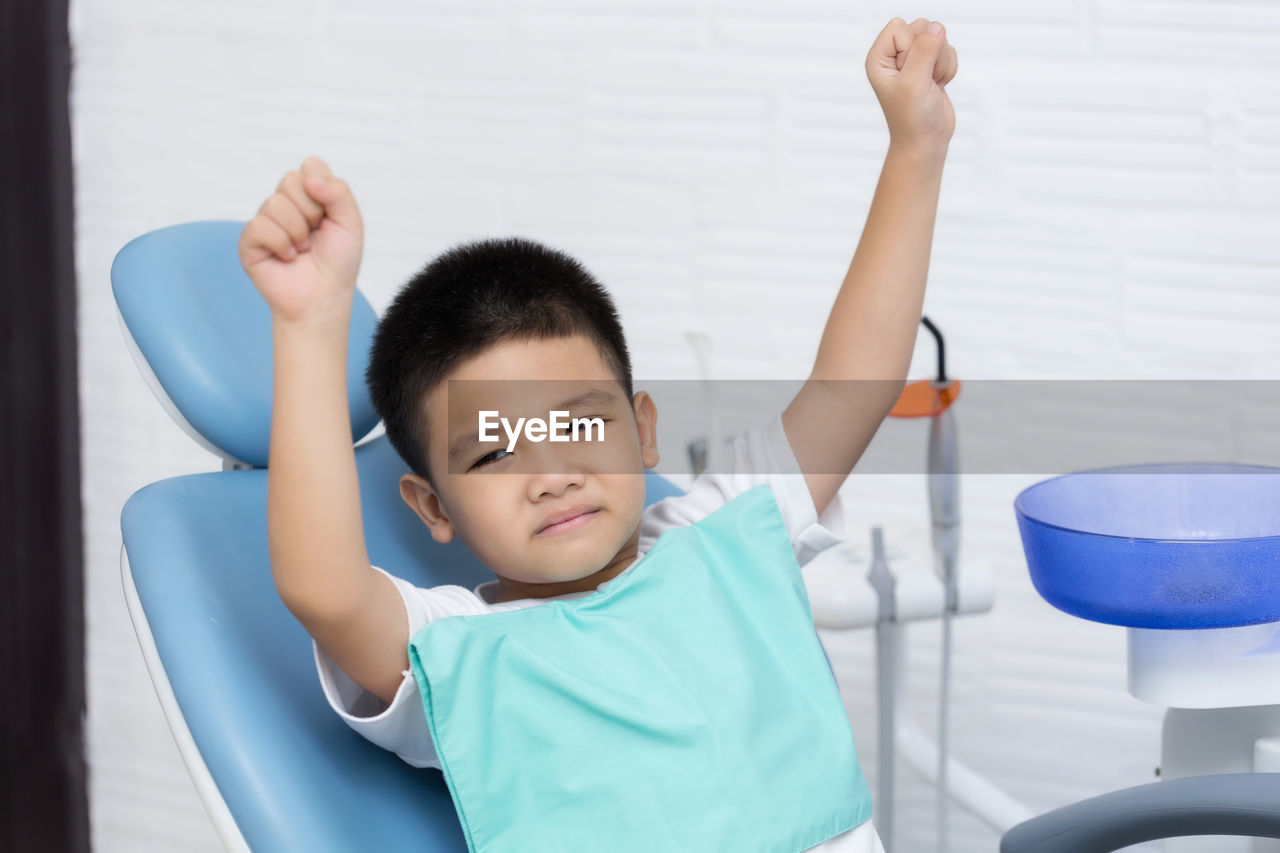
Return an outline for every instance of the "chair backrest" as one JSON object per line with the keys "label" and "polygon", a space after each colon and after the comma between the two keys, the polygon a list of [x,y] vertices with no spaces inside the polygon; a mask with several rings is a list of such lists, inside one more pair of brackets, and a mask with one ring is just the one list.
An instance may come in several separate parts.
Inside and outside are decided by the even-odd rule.
{"label": "chair backrest", "polygon": [[[415,769],[352,732],[327,706],[316,675],[310,638],[281,602],[273,585],[267,549],[266,493],[271,397],[270,313],[238,261],[237,244],[244,222],[195,222],[160,229],[131,241],[118,253],[110,276],[125,335],[143,374],[165,407],[198,442],[229,461],[253,468],[175,477],[145,486],[129,498],[122,511],[122,569],[132,617],[166,716],[218,831],[227,845],[256,851],[299,850],[463,851],[467,848],[447,789],[439,771]],[[407,468],[383,435],[355,448],[367,545],[373,563],[420,586],[458,584],[469,588],[493,575],[458,541],[440,546],[399,496],[397,482]],[[357,291],[347,359],[353,442],[367,434],[378,422],[362,380],[377,316]],[[647,472],[646,504],[681,491],[664,477]]]}
{"label": "chair backrest", "polygon": [[[163,405],[193,439],[222,458],[256,467],[267,466],[272,402],[271,313],[239,262],[237,242],[246,223],[231,221],[203,221],[170,226],[139,236],[120,249],[111,268],[112,289],[125,338],[146,380]],[[369,433],[379,421],[363,379],[377,317],[364,296],[357,291],[353,303],[347,362],[347,381],[354,442]]]}

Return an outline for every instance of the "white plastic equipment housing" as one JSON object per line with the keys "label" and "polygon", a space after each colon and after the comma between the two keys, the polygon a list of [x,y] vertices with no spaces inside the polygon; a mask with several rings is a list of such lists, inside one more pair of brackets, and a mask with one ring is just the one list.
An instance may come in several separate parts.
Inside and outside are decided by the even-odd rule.
{"label": "white plastic equipment housing", "polygon": [[1128,629],[1128,686],[1133,697],[1158,705],[1177,708],[1221,708],[1280,704],[1280,621],[1239,627],[1206,629]]}

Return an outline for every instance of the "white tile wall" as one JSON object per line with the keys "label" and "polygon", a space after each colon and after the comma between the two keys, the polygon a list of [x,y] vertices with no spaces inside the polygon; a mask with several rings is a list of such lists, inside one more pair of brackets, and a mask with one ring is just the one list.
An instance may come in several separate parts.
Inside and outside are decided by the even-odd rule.
{"label": "white tile wall", "polygon": [[[219,849],[159,712],[126,614],[118,574],[119,510],[132,491],[159,478],[218,467],[165,417],[128,359],[108,290],[108,269],[117,249],[140,233],[185,220],[251,217],[284,172],[317,153],[354,187],[367,224],[361,287],[377,308],[424,262],[455,243],[487,235],[526,234],[575,254],[611,287],[621,308],[639,379],[688,376],[695,365],[683,332],[701,328],[712,336],[717,377],[796,378],[807,373],[832,299],[856,247],[889,136],[862,65],[873,38],[892,16],[942,19],[960,56],[959,76],[947,87],[958,117],[939,204],[926,310],[947,332],[952,373],[967,378],[1275,378],[1280,368],[1277,228],[1280,224],[1280,11],[1261,2],[938,2],[924,9],[891,4],[785,0],[542,0],[115,3],[81,0],[71,6],[85,502],[88,729],[93,839],[97,851]],[[1161,712],[1126,693],[1123,630],[1072,618],[1046,605],[1029,585],[1012,512],[1012,496],[1036,478],[981,476],[964,480],[965,547],[985,556],[996,574],[998,600],[992,614],[957,621],[952,741],[956,755],[1037,810],[1154,779]],[[871,634],[827,634],[870,778],[876,774]],[[924,517],[924,483],[915,477],[853,477],[848,485],[856,537],[887,517]],[[900,851],[929,851],[933,836],[932,792],[904,770],[898,819]],[[938,631],[914,629],[911,693],[925,725],[932,726]],[[953,851],[992,851],[997,834],[953,808]],[[931,370],[931,344],[922,338],[912,376]],[[1265,441],[1243,423],[1241,440]]]}

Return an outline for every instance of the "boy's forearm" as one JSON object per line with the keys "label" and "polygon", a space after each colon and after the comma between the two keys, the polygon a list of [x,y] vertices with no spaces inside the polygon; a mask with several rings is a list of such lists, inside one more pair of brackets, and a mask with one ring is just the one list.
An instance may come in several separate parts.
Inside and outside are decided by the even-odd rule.
{"label": "boy's forearm", "polygon": [[[812,376],[818,379],[849,380],[902,380],[906,378],[920,320],[946,149],[907,149],[890,145],[859,244],[832,309],[821,340]],[[852,386],[836,382],[831,388],[857,397],[862,405],[867,403],[866,394],[883,394],[885,412],[896,400],[902,386],[891,382],[870,382]]]}
{"label": "boy's forearm", "polygon": [[268,530],[273,577],[282,600],[294,613],[329,614],[351,602],[362,578],[353,574],[368,568],[347,395],[346,374],[348,315],[323,323],[299,325],[273,319],[274,392],[268,480]]}

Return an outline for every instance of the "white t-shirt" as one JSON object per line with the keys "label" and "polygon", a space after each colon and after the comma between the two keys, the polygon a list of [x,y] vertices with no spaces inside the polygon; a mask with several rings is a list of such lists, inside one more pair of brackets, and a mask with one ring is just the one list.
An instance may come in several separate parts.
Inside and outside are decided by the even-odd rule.
{"label": "white t-shirt", "polygon": [[[695,479],[686,494],[668,497],[645,508],[641,518],[636,559],[623,573],[632,569],[666,528],[692,524],[754,486],[765,482],[771,487],[801,567],[819,553],[847,537],[842,500],[837,492],[820,519],[778,414],[764,430],[750,429],[733,437],[723,472],[706,472]],[[402,681],[390,705],[355,683],[313,642],[316,665],[325,696],[331,707],[351,728],[376,745],[393,752],[411,766],[441,768],[431,740],[420,694],[412,670],[404,670]],[[514,610],[560,600],[580,598],[595,592],[591,590],[544,598],[532,598],[493,603],[499,591],[497,581],[482,582],[471,591],[457,584],[420,588],[375,566],[392,580],[404,601],[410,638],[431,620],[459,614],[473,615]],[[818,853],[885,853],[870,819],[861,825],[808,850]]]}

